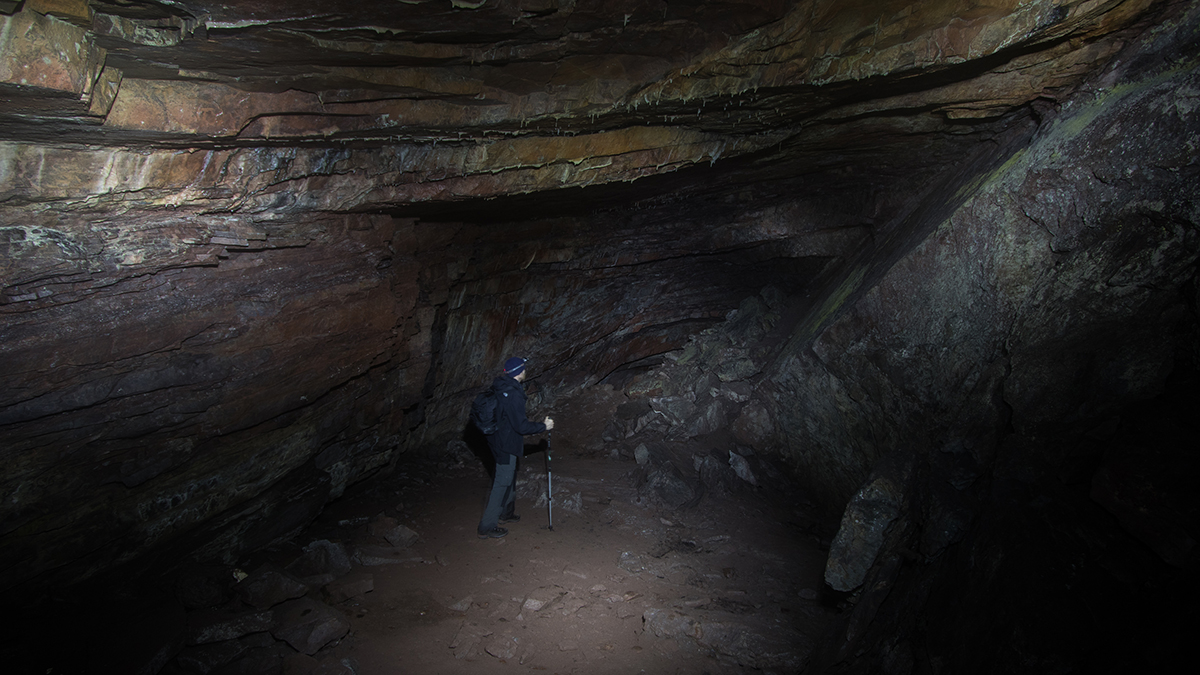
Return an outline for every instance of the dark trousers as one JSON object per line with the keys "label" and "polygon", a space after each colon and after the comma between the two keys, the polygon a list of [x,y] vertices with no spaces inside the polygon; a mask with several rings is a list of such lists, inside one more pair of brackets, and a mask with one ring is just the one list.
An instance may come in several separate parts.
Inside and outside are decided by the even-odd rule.
{"label": "dark trousers", "polygon": [[514,455],[506,455],[496,460],[494,480],[489,499],[478,528],[478,533],[484,534],[496,528],[501,517],[508,517],[514,515],[515,499],[515,486],[518,458]]}

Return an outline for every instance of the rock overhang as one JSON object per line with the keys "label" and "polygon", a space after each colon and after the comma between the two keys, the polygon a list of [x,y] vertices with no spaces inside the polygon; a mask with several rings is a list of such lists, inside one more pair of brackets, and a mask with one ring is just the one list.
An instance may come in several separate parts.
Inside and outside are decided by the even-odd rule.
{"label": "rock overhang", "polygon": [[[346,2],[326,3],[319,11],[286,3],[95,3],[36,0],[4,19],[10,29],[0,73],[6,88],[3,141],[79,145],[102,161],[128,161],[125,154],[252,151],[263,158],[259,173],[299,155],[343,153],[329,170],[369,188],[361,198],[319,202],[313,208],[350,210],[538,192],[566,187],[628,182],[693,166],[752,156],[766,163],[811,173],[827,169],[819,158],[865,152],[903,157],[908,171],[922,165],[902,147],[912,136],[970,137],[970,120],[995,120],[1035,100],[1060,98],[1123,44],[1118,34],[1154,4],[1148,0],[1056,3],[865,3],[831,6],[810,2],[705,2],[649,8],[642,3],[533,2],[401,3],[385,11]],[[206,182],[198,164],[177,177],[201,185]],[[255,187],[224,185],[239,197]],[[38,186],[17,184],[9,189],[37,192]],[[178,193],[179,185],[167,182],[158,187]]]}
{"label": "rock overhang", "polygon": [[[90,574],[202,526],[210,553],[264,543],[287,532],[251,524],[289,498],[305,507],[280,521],[291,527],[346,485],[393,461],[401,449],[441,439],[458,428],[456,397],[499,355],[535,347],[555,384],[578,386],[624,365],[677,348],[771,278],[790,280],[797,295],[835,259],[846,259],[899,227],[920,199],[1018,148],[1042,113],[1115,55],[1152,2],[993,3],[968,11],[954,3],[849,5],[823,16],[815,3],[693,3],[695,7],[757,7],[736,30],[706,14],[654,18],[604,2],[583,13],[583,3],[400,3],[424,37],[356,20],[375,10],[338,2],[318,16],[282,3],[144,3],[137,7],[42,0],[0,20],[46,38],[35,60],[51,68],[33,86],[15,74],[24,57],[6,47],[0,143],[7,345],[23,364],[11,374],[4,409],[18,458],[9,477],[21,486],[3,525],[43,551],[5,562],[18,580],[63,563],[67,579]],[[65,490],[101,494],[115,512],[54,511]],[[630,25],[655,36],[651,50],[620,36]],[[73,461],[58,467],[45,449],[51,442]],[[832,469],[849,485],[861,469]]]}

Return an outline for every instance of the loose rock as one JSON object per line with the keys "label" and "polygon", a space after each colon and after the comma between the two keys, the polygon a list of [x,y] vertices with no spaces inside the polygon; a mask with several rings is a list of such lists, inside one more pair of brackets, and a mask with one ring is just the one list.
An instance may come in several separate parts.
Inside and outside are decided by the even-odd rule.
{"label": "loose rock", "polygon": [[659,503],[674,509],[682,508],[692,502],[697,496],[692,486],[682,478],[679,472],[671,462],[666,462],[649,471],[644,482],[639,489],[639,496],[654,503]]}
{"label": "loose rock", "polygon": [[398,523],[395,519],[385,516],[381,516],[372,521],[368,528],[368,534],[376,539],[380,539],[397,548],[407,548],[416,542],[419,538],[419,534],[407,527]]}
{"label": "loose rock", "polygon": [[345,548],[342,544],[324,540],[312,541],[304,550],[304,554],[286,567],[286,571],[305,583],[314,586],[324,585],[350,571],[351,565]]}
{"label": "loose rock", "polygon": [[313,654],[332,641],[344,636],[350,629],[349,622],[338,612],[326,605],[307,598],[288,601],[274,609],[274,624],[271,629],[271,634],[278,639],[285,641],[298,651],[309,655]]}
{"label": "loose rock", "polygon": [[506,660],[512,659],[516,656],[519,645],[519,639],[511,636],[501,636],[492,639],[487,642],[484,648],[487,653],[499,659]]}
{"label": "loose rock", "polygon": [[327,601],[332,604],[337,604],[354,597],[358,597],[374,590],[374,576],[364,572],[355,572],[329,583],[322,589]]}
{"label": "loose rock", "polygon": [[567,591],[559,586],[545,586],[537,589],[530,593],[524,601],[522,608],[523,611],[536,612],[552,604],[562,597]]}
{"label": "loose rock", "polygon": [[743,457],[730,449],[729,454],[729,463],[738,477],[752,485],[757,485],[757,480],[751,469],[747,460]]}
{"label": "loose rock", "polygon": [[303,596],[308,590],[308,586],[285,574],[280,570],[270,566],[263,566],[235,585],[234,591],[243,602],[260,610],[267,609],[287,600]]}
{"label": "loose rock", "polygon": [[201,610],[188,615],[188,644],[195,645],[235,639],[250,634],[269,630],[274,622],[273,613],[266,611],[232,613],[221,610]]}

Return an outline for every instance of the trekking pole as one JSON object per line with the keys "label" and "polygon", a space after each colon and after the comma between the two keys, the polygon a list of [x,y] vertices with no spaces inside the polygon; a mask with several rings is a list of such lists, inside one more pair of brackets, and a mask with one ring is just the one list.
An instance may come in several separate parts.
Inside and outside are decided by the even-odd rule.
{"label": "trekking pole", "polygon": [[552,504],[553,500],[552,493],[551,451],[550,442],[550,432],[547,431],[546,459],[547,483],[547,496],[548,516],[549,524],[548,529],[553,532]]}

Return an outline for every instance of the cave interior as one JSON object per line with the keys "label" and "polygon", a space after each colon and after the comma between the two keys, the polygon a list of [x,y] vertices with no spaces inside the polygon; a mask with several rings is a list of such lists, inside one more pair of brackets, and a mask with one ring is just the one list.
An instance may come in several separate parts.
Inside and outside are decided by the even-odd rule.
{"label": "cave interior", "polygon": [[[1197,272],[1200,202],[1200,3],[1190,0],[851,0],[421,0],[303,3],[274,0],[25,0],[0,5],[0,598],[20,625],[0,637],[0,660],[32,672],[218,673],[575,672],[1096,673],[1169,668],[1186,654],[1197,604],[1200,341]],[[480,599],[411,616],[412,629],[455,630],[422,667],[381,666],[359,648],[378,637],[359,603],[424,574],[461,572],[460,558],[420,550],[436,541],[457,553],[518,562],[577,544],[622,572],[586,573],[561,549],[567,577],[607,600],[636,652],[559,635],[554,651],[498,645],[496,637],[546,605],[573,622],[601,609],[531,592],[504,618]],[[550,488],[542,466],[551,438],[530,436],[520,495],[526,519],[505,542],[478,541],[473,532],[490,452],[466,422],[471,401],[512,355],[529,358],[529,419],[556,418],[555,453],[565,472],[557,529],[533,530]],[[654,574],[629,563],[715,555],[757,514],[768,514],[794,541],[758,560],[791,599],[733,602],[722,580]],[[352,574],[338,581],[283,568],[283,552],[311,554],[317,534],[354,553]],[[300,601],[332,612],[330,635],[301,647],[278,626]],[[259,569],[303,589],[264,607],[246,598],[244,574]],[[615,512],[673,542],[656,552],[616,538]],[[422,554],[372,566],[352,529]],[[681,593],[676,603],[615,587],[645,578]],[[809,618],[769,634],[755,620],[769,611]],[[421,502],[458,515],[442,526],[417,516]],[[370,568],[376,590],[339,593]],[[469,636],[474,617],[503,623]]]}

